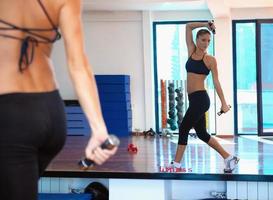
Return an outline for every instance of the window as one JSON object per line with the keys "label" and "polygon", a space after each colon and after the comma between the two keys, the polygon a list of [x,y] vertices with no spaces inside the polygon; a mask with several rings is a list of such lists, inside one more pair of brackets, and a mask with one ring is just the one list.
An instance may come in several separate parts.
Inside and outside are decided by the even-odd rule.
{"label": "window", "polygon": [[255,23],[236,23],[236,30],[235,28],[236,36],[236,86],[237,106],[237,118],[238,134],[257,134],[257,89],[256,74],[257,76],[256,67],[256,27]]}
{"label": "window", "polygon": [[[186,110],[188,106],[186,88],[186,75],[185,64],[188,58],[185,37],[185,26],[186,22],[154,22],[153,26],[154,30],[154,46],[155,80],[155,84],[156,92],[155,96],[156,114],[156,123],[157,131],[161,131],[162,127],[164,116],[165,115],[167,119],[170,119],[169,112],[172,109],[175,113],[175,118],[173,121],[174,126],[172,131],[178,132],[178,124],[177,122],[179,119],[176,109],[170,108],[169,103],[172,101],[169,97],[168,86],[173,85],[174,89],[181,88],[183,96],[183,101],[182,112],[184,116]],[[215,133],[215,94],[211,74],[205,79],[207,80],[206,84],[207,90],[209,94],[211,102],[211,106],[209,111],[206,116],[207,116],[207,128],[210,133]],[[208,51],[209,54],[214,55],[214,42],[212,36],[210,45]],[[193,37],[195,41],[196,34],[199,29],[193,30]],[[168,129],[172,128],[170,122],[167,126]],[[162,82],[165,81],[165,87],[162,87]],[[178,94],[174,93],[175,97]],[[174,103],[177,105],[177,102]]]}
{"label": "window", "polygon": [[260,27],[260,46],[261,64],[260,62],[261,70],[261,92],[262,120],[262,132],[265,133],[273,133],[273,79],[273,75],[272,77],[273,71],[273,36],[272,38],[273,32],[273,22],[271,23],[265,23],[261,22]]}
{"label": "window", "polygon": [[273,76],[273,69],[272,65],[273,61],[273,20],[250,20],[246,21],[233,21],[234,53],[234,62],[235,66],[234,74],[235,80],[234,84],[235,88],[235,130],[238,134],[273,135]]}

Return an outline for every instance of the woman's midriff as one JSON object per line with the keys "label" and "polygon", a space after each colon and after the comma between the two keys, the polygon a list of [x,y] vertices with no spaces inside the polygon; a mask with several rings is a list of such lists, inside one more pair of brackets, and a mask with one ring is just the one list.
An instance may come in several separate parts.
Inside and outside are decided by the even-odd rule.
{"label": "woman's midriff", "polygon": [[196,91],[205,90],[204,82],[206,78],[206,75],[190,73],[187,73],[187,93],[190,94]]}

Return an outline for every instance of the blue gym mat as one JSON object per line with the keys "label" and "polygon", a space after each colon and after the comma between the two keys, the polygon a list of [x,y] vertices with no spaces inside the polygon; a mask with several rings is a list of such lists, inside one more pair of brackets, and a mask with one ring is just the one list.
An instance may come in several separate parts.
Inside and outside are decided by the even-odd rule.
{"label": "blue gym mat", "polygon": [[54,194],[44,193],[40,193],[38,197],[38,200],[92,200],[92,195],[90,194]]}

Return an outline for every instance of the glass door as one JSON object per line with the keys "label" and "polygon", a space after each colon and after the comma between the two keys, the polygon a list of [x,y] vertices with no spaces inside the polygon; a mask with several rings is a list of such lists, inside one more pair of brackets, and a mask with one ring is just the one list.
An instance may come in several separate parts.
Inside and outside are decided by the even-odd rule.
{"label": "glass door", "polygon": [[233,37],[235,38],[234,45],[234,62],[235,67],[234,74],[235,96],[234,108],[235,110],[235,132],[241,135],[257,135],[258,130],[257,129],[257,76],[256,47],[256,23],[253,21],[241,21],[233,24]]}
{"label": "glass door", "polygon": [[257,43],[259,44],[258,61],[258,80],[259,84],[258,101],[258,109],[259,129],[258,133],[263,136],[268,135],[273,135],[273,36],[272,38],[273,32],[273,20],[259,20],[258,23],[258,28],[259,36],[258,40],[261,40]]}

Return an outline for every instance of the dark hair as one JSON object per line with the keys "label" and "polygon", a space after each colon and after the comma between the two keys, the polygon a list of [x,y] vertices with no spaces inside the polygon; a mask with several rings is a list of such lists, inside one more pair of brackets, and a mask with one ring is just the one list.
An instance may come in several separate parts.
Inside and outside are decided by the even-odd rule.
{"label": "dark hair", "polygon": [[200,36],[207,34],[211,35],[210,31],[209,31],[206,29],[200,29],[197,33],[196,38],[198,38]]}

